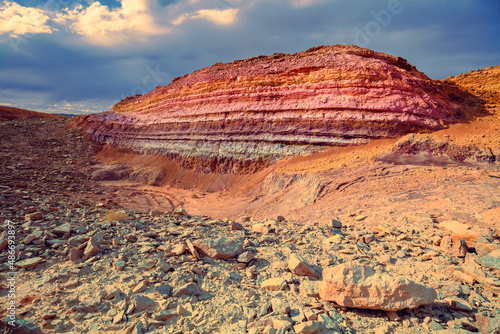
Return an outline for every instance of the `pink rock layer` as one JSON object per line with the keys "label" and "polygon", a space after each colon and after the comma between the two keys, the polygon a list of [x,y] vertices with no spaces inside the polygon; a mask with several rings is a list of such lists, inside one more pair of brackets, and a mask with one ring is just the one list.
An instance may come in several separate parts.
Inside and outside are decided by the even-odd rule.
{"label": "pink rock layer", "polygon": [[219,63],[173,80],[171,84],[156,89],[146,94],[126,98],[113,107],[112,111],[77,119],[76,123],[85,129],[86,136],[98,144],[109,144],[127,153],[148,154],[159,154],[180,162],[184,167],[195,168],[200,172],[242,173],[256,171],[279,159],[301,154],[309,154],[331,146],[364,144],[375,138],[393,137],[416,131],[430,131],[440,129],[460,118],[462,113],[459,101],[450,95],[442,84],[427,77],[404,59],[352,46],[318,46],[304,52],[290,55],[278,54],[247,59],[226,64]]}

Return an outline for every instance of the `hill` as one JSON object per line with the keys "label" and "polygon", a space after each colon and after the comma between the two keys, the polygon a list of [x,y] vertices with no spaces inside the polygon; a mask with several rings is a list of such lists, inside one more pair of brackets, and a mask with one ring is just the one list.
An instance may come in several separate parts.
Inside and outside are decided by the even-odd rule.
{"label": "hill", "polygon": [[32,111],[24,109],[17,108],[4,106],[0,106],[0,121],[20,120],[29,119],[50,118],[65,117],[65,116],[46,113]]}
{"label": "hill", "polygon": [[173,80],[171,84],[156,89],[144,95],[126,98],[112,108],[111,112],[91,115],[77,121],[85,130],[90,140],[113,147],[124,153],[151,154],[162,156],[179,163],[184,167],[202,173],[244,174],[259,171],[279,160],[298,155],[307,155],[334,146],[361,145],[378,138],[393,138],[412,132],[425,132],[443,129],[463,116],[462,102],[465,98],[462,93],[427,77],[404,59],[353,46],[336,45],[318,47],[294,54],[278,54],[256,57],[225,64],[219,63]]}

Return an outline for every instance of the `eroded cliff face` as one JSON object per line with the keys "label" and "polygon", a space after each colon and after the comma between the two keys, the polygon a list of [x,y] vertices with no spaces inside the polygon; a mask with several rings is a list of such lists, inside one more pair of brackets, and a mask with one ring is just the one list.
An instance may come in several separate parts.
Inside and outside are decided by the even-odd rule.
{"label": "eroded cliff face", "polygon": [[331,146],[364,144],[375,138],[394,137],[411,132],[438,130],[457,120],[462,114],[459,99],[451,96],[441,83],[430,79],[403,59],[352,46],[329,46],[314,48],[304,52],[290,55],[279,54],[258,57],[226,64],[219,63],[173,80],[171,84],[157,88],[149,93],[126,98],[114,106],[112,111],[76,119],[76,123],[84,129],[86,136],[96,143],[109,145],[128,153],[164,155],[188,168],[193,168],[202,173],[214,172],[231,173],[254,172],[279,159],[297,155],[309,154]]}

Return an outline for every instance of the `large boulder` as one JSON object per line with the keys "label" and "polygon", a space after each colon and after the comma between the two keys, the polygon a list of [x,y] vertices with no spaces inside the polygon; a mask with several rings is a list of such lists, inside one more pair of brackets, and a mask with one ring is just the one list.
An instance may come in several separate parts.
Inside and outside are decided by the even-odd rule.
{"label": "large boulder", "polygon": [[323,275],[323,281],[320,283],[319,292],[320,297],[324,300],[333,301],[342,306],[354,308],[383,310],[388,311],[396,311],[408,308],[412,308],[431,303],[436,299],[437,295],[434,289],[412,281],[404,277],[393,277],[387,274],[380,274],[370,267],[365,265],[351,264],[342,264],[324,270]]}
{"label": "large boulder", "polygon": [[201,251],[201,252],[214,259],[228,259],[235,258],[243,252],[243,238],[230,238],[220,237],[222,238],[210,239],[204,239],[193,241],[192,244]]}

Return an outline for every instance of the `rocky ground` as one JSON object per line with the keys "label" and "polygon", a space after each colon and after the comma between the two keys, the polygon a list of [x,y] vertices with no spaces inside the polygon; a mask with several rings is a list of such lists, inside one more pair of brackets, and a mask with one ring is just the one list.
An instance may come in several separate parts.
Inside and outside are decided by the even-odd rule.
{"label": "rocky ground", "polygon": [[[359,205],[344,206],[338,217],[331,215],[320,224],[278,216],[216,219],[201,215],[191,216],[182,209],[171,211],[158,207],[149,211],[120,206],[113,197],[117,189],[90,179],[99,164],[93,157],[94,149],[75,131],[66,129],[65,119],[0,122],[0,214],[2,241],[0,298],[2,305],[9,305],[10,280],[7,247],[8,224],[11,220],[16,227],[15,298],[20,333],[426,333],[437,331],[444,333],[498,333],[500,329],[500,235],[496,210],[500,204],[495,187],[500,180],[498,172],[468,167],[390,167],[402,171],[400,178],[389,178],[400,183],[403,193],[392,195],[396,200],[386,200],[381,192],[379,201],[363,199],[361,187],[357,198],[371,203],[367,209]],[[440,169],[453,176],[462,175],[453,182],[464,183],[463,196],[487,204],[471,204],[493,212],[488,223],[480,224],[470,219],[456,219],[448,212],[438,215],[429,200],[418,203],[417,190],[404,189],[403,173],[410,171],[415,178],[429,180],[429,174],[440,176],[442,182],[450,182]],[[446,195],[446,189],[430,185],[426,189],[438,200],[455,197]],[[421,207],[404,214],[397,205],[409,202]],[[449,200],[452,211],[466,204]],[[1,307],[2,320],[7,318],[7,307]],[[358,185],[341,182],[340,189]],[[365,176],[367,184],[380,178]],[[377,212],[386,211],[385,216],[373,214],[377,202]],[[388,184],[381,171],[380,184]],[[352,202],[355,198],[350,195],[344,199]]]}

